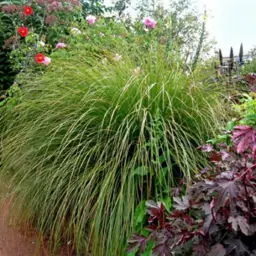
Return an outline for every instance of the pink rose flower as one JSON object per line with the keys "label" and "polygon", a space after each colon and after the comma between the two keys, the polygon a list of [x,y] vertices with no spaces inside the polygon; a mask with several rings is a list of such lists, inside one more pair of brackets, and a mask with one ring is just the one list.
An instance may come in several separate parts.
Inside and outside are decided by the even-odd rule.
{"label": "pink rose flower", "polygon": [[90,23],[90,25],[95,23],[96,21],[96,17],[92,15],[90,15],[86,17],[86,19],[88,23],[89,25]]}
{"label": "pink rose flower", "polygon": [[146,17],[144,20],[144,25],[148,28],[152,28],[152,29],[156,27],[156,22],[153,18],[149,17]]}
{"label": "pink rose flower", "polygon": [[56,48],[65,48],[67,45],[64,43],[59,42],[58,44],[57,42]]}
{"label": "pink rose flower", "polygon": [[41,63],[47,66],[51,63],[51,58],[47,57],[45,57],[43,62]]}

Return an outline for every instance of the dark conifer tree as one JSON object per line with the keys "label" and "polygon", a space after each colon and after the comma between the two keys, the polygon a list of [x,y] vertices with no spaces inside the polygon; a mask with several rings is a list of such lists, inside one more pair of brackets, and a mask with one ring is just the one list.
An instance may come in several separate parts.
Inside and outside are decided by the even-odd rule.
{"label": "dark conifer tree", "polygon": [[230,71],[232,71],[234,67],[234,54],[233,49],[231,46],[230,53]]}
{"label": "dark conifer tree", "polygon": [[219,49],[219,57],[220,65],[223,66],[223,57],[221,49]]}
{"label": "dark conifer tree", "polygon": [[240,46],[239,57],[239,61],[240,65],[243,65],[244,64],[243,57],[243,45],[242,42]]}

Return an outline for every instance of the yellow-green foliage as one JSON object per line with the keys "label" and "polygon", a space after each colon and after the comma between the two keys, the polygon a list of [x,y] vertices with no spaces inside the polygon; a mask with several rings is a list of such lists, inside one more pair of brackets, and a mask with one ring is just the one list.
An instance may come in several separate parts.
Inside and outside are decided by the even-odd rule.
{"label": "yellow-green foliage", "polygon": [[237,112],[240,118],[244,118],[244,122],[247,124],[255,125],[255,123],[256,117],[255,119],[256,111],[256,94],[252,92],[253,93],[248,94],[244,94],[244,98],[240,101],[240,104],[237,104],[233,105],[234,110]]}
{"label": "yellow-green foliage", "polygon": [[[92,256],[111,255],[124,255],[125,242],[133,230],[132,222],[135,206],[139,200],[150,198],[157,199],[169,194],[169,189],[178,175],[184,175],[189,181],[204,163],[204,158],[196,148],[207,139],[212,138],[219,130],[225,112],[218,93],[211,88],[195,84],[192,79],[183,73],[179,60],[160,48],[143,54],[135,48],[129,52],[123,47],[112,52],[93,52],[80,45],[73,49],[63,50],[52,55],[52,64],[44,74],[28,74],[24,77],[22,102],[4,112],[5,124],[2,135],[3,151],[3,165],[0,171],[0,179],[11,184],[14,195],[13,208],[18,220],[31,222],[56,245],[64,241],[72,241],[79,255],[90,250]],[[122,57],[117,61],[114,56],[121,53]]]}

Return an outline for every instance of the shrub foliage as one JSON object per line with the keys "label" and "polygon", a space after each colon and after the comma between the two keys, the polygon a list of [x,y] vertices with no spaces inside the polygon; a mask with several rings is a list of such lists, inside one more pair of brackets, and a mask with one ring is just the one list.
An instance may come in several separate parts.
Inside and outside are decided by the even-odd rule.
{"label": "shrub foliage", "polygon": [[132,224],[134,208],[138,201],[149,196],[160,198],[169,193],[170,188],[177,176],[185,176],[188,181],[205,162],[205,157],[194,148],[202,143],[205,139],[213,136],[218,131],[224,110],[218,93],[211,88],[195,85],[192,79],[184,74],[176,57],[159,48],[143,53],[124,44],[110,52],[90,45],[89,50],[84,45],[76,44],[74,48],[59,51],[51,55],[54,61],[44,74],[27,74],[23,79],[23,89],[22,102],[8,109],[8,103],[3,114],[6,121],[2,135],[3,149],[3,165],[0,171],[1,179],[11,182],[14,195],[14,212],[20,221],[30,221],[56,245],[63,241],[72,241],[78,253],[89,251],[94,255],[122,255],[126,239],[134,229]]}

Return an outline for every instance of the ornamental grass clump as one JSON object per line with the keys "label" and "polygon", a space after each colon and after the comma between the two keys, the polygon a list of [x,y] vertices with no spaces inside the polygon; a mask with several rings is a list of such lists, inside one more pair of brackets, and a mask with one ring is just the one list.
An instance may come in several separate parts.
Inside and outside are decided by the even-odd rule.
{"label": "ornamental grass clump", "polygon": [[[125,241],[133,231],[133,217],[135,205],[142,199],[153,198],[157,199],[169,194],[169,189],[175,182],[176,178],[183,176],[189,182],[193,176],[205,163],[205,159],[196,148],[205,140],[214,136],[219,130],[225,111],[218,92],[211,88],[196,85],[191,78],[185,75],[176,57],[166,54],[165,50],[159,49],[144,54],[134,49],[128,52],[123,49],[110,53],[102,51],[97,53],[87,49],[82,45],[73,50],[57,51],[51,57],[55,60],[43,75],[37,74],[28,74],[23,87],[22,102],[12,108],[7,108],[4,114],[5,126],[2,135],[3,152],[2,157],[1,180],[8,182],[14,195],[13,204],[13,214],[19,221],[31,223],[55,245],[65,242],[71,241],[79,256],[89,251],[93,255],[124,255]],[[115,60],[116,54],[122,56],[119,60]]]}

